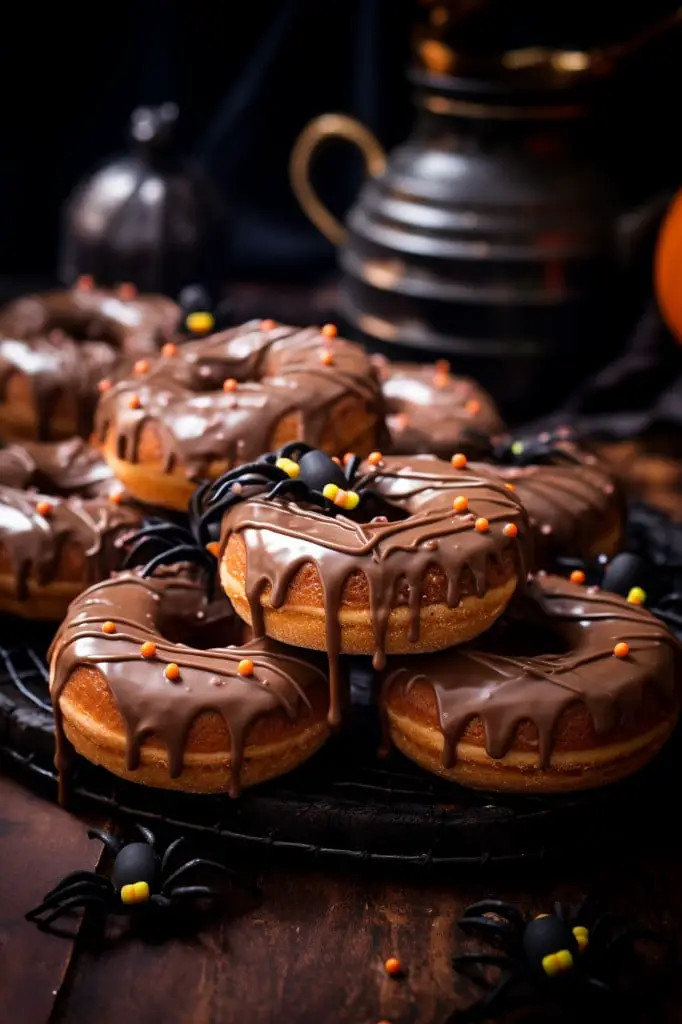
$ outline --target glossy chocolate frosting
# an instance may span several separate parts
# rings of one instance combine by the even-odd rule
[[[482,440],[503,431],[504,425],[491,397],[472,380],[450,374],[447,364],[424,365],[405,363],[393,363],[373,357],[378,370],[387,412],[386,422],[390,436],[390,450],[399,454],[431,453],[446,459],[457,452],[473,455],[478,453]]]
[[[117,457],[138,462],[140,429],[151,422],[158,429],[166,472],[179,462],[192,480],[207,475],[212,462],[222,461],[234,466],[254,459],[271,448],[276,429],[285,417],[296,416],[300,439],[315,447],[324,447],[334,406],[350,394],[363,403],[368,416],[379,422],[384,411],[379,386],[368,357],[360,347],[340,338],[328,338],[315,327],[301,329],[265,321],[252,321],[241,326],[183,346],[171,356],[163,356],[153,362],[148,372],[117,384],[101,396],[96,418],[96,431],[102,442],[111,428],[114,432]],[[224,391],[226,380],[235,382],[234,390]]]
[[[0,484],[23,490],[34,489],[47,493],[65,496],[73,494],[90,497],[111,492],[114,480],[112,472],[97,450],[80,437],[75,437],[65,441],[54,443],[28,442],[12,445],[0,450]]]
[[[536,556],[539,564],[557,554],[579,557],[599,553],[592,550],[596,541],[604,532],[617,527],[621,516],[621,502],[613,479],[604,465],[592,454],[582,449],[571,440],[554,442],[554,461],[520,466],[503,466],[498,469],[502,479],[512,484],[518,497],[526,508],[535,536]]]
[[[326,685],[326,677],[316,657],[262,638],[252,640],[241,646],[201,649],[168,638],[180,613],[190,626],[193,620],[199,628],[206,616],[223,620],[224,643],[237,638],[235,619],[228,601],[221,599],[219,606],[207,605],[203,586],[181,566],[165,569],[160,576],[146,579],[128,571],[89,589],[73,602],[51,648],[51,690],[57,733],[56,764],[62,776],[68,756],[59,701],[65,686],[78,666],[95,666],[106,680],[125,725],[126,769],[132,773],[138,767],[143,740],[151,733],[167,750],[170,777],[176,778],[182,773],[185,742],[191,725],[203,712],[214,712],[223,719],[230,735],[231,795],[239,793],[240,769],[251,726],[262,716],[281,709],[291,721],[296,719],[303,705],[310,705],[306,693],[313,685]],[[180,667],[180,679],[171,682],[162,670],[171,662]],[[149,640],[157,646],[154,658],[142,658],[140,646]],[[239,661],[249,658],[255,670],[249,677],[238,673]],[[116,623],[116,633],[104,633],[101,626],[106,620]]]
[[[58,291],[24,297],[9,304],[0,314],[0,402],[5,401],[8,382],[18,373],[29,379],[36,413],[38,441],[51,439],[50,421],[59,403],[74,403],[78,432],[86,437],[91,429],[98,394],[97,385],[102,378],[111,378],[127,371],[134,359],[155,354],[176,330],[180,313],[179,307],[167,297],[153,295],[140,296],[129,290],[114,291],[95,289],[88,285],[75,287],[68,291]]]
[[[71,545],[83,553],[85,562],[84,586],[107,577],[120,566],[123,555],[123,539],[128,532],[139,525],[141,517],[138,511],[103,498],[83,499],[75,496],[63,498],[20,490],[0,485],[0,547],[10,561],[16,581],[17,597],[22,601],[28,597],[28,583],[30,579],[43,586],[52,583],[59,571],[64,548]],[[47,504],[45,514],[39,514],[38,507],[42,501]]]
[[[680,645],[663,623],[643,608],[634,605],[617,595],[580,586],[558,577],[538,575],[530,583],[517,610],[535,616],[537,642],[553,637],[547,648],[554,651],[557,637],[569,649],[563,653],[524,655],[504,653],[513,647],[515,633],[513,616],[508,613],[499,625],[479,641],[433,655],[390,659],[382,680],[384,693],[396,685],[408,690],[418,683],[432,687],[445,740],[443,766],[452,767],[458,742],[471,719],[479,718],[485,730],[485,748],[491,758],[502,758],[511,749],[520,723],[531,722],[538,732],[538,765],[547,768],[552,753],[554,731],[561,714],[574,704],[585,705],[596,734],[603,737],[620,724],[635,722],[647,691],[653,693],[663,707],[673,709],[679,696],[674,666]],[[614,656],[614,646],[623,641],[630,645],[630,654],[624,658]]]
[[[222,551],[232,534],[239,534],[246,545],[247,566],[245,588],[255,634],[266,631],[260,594],[269,586],[271,606],[280,607],[297,572],[308,563],[315,567],[323,586],[331,692],[330,721],[336,725],[340,716],[339,660],[341,637],[339,614],[346,585],[353,575],[365,575],[369,591],[369,608],[376,644],[373,664],[379,670],[384,664],[388,618],[393,607],[406,606],[410,612],[409,639],[416,643],[419,638],[423,586],[430,573],[442,574],[447,583],[447,604],[453,608],[468,594],[483,596],[492,586],[491,576],[511,575],[515,565],[519,578],[524,580],[529,534],[527,516],[517,497],[483,467],[460,470],[432,456],[386,457],[377,465],[363,463],[353,487],[358,492],[371,487],[390,505],[394,514],[383,521],[357,522],[342,514],[333,516],[284,500],[253,497],[236,504],[224,515],[221,539]],[[468,498],[469,510],[461,514],[453,511],[453,499],[459,495]],[[486,533],[474,528],[476,519],[485,518],[490,525]],[[502,532],[508,523],[517,529],[518,535],[509,537]]]

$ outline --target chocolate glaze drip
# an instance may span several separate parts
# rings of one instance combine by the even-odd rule
[[[678,693],[674,667],[680,644],[661,622],[644,609],[630,604],[619,595],[592,591],[558,577],[538,576],[530,583],[524,596],[534,603],[541,618],[538,636],[555,633],[569,648],[567,653],[530,656],[506,656],[495,643],[469,644],[442,653],[390,661],[382,680],[384,694],[395,684],[409,688],[425,683],[432,687],[437,703],[441,730],[445,738],[443,766],[452,767],[458,742],[472,718],[479,718],[484,726],[486,751],[491,758],[503,758],[513,744],[519,724],[528,720],[537,727],[539,766],[547,768],[552,753],[554,731],[561,714],[570,706],[581,702],[589,712],[596,734],[605,736],[618,724],[635,720],[645,691],[654,690],[663,706],[673,707]],[[622,641],[629,643],[630,654],[626,659],[613,656],[614,645]]]
[[[293,650],[268,639],[255,639],[245,645],[201,650],[165,638],[179,609],[185,621],[222,618],[225,640],[236,638],[235,619],[228,601],[222,599],[218,606],[207,605],[202,586],[180,565],[147,580],[134,573],[123,573],[86,591],[72,603],[68,617],[57,634],[51,649],[51,692],[56,724],[56,765],[62,778],[69,761],[59,701],[66,684],[78,666],[94,666],[104,676],[126,727],[126,769],[133,773],[139,764],[141,746],[146,736],[153,734],[167,749],[170,776],[175,779],[182,773],[185,744],[192,723],[203,712],[215,712],[224,720],[230,736],[231,796],[239,794],[240,770],[251,726],[262,716],[281,708],[294,721],[302,705],[309,705],[306,690],[326,681],[326,675],[316,663],[315,655],[298,655]],[[177,683],[166,679],[162,668],[173,661],[182,671]],[[239,675],[236,667],[243,658],[252,659],[255,670],[252,676]],[[140,646],[148,640],[157,645],[154,659],[143,659]],[[102,633],[102,624],[109,619],[118,626],[115,634]]]
[[[569,441],[560,441],[555,444],[554,462],[520,466],[502,466],[498,470],[502,479],[514,485],[515,492],[526,508],[535,534],[536,554],[539,562],[559,552],[579,556],[589,553],[594,546],[595,538],[617,520],[620,500],[613,480],[605,466],[595,456]]]
[[[232,466],[252,460],[271,448],[276,428],[286,416],[296,415],[299,438],[313,447],[323,447],[333,406],[350,393],[363,402],[368,416],[380,421],[383,409],[379,386],[368,358],[360,347],[340,338],[328,339],[316,328],[301,329],[283,325],[263,329],[259,320],[182,346],[173,357],[160,357],[144,375],[119,383],[101,397],[96,416],[96,432],[103,442],[110,427],[115,433],[118,457],[134,462],[138,461],[141,428],[151,422],[158,428],[166,472],[179,461],[193,480],[208,475],[212,462],[225,460]],[[222,387],[228,378],[237,382],[237,388],[226,393]],[[139,407],[130,408],[131,395],[139,398]],[[334,361],[328,366],[321,359],[327,354]]]
[[[23,490],[34,489],[47,493],[62,495],[77,494],[90,497],[110,493],[114,479],[111,471],[97,450],[80,437],[75,437],[66,441],[55,443],[27,442],[10,446],[0,451],[0,484]]]
[[[387,425],[390,437],[390,451],[403,454],[430,453],[446,458],[457,452],[473,455],[478,454],[482,442],[505,428],[491,397],[472,380],[452,375],[436,366],[402,363],[391,363],[374,357],[378,370],[387,411]]]
[[[410,460],[388,456],[376,467],[364,462],[354,489],[360,492],[364,484],[376,490],[395,510],[394,521],[360,523],[340,514],[333,517],[286,501],[251,498],[230,508],[223,521],[221,555],[232,533],[241,535],[247,549],[246,593],[255,635],[263,635],[265,627],[261,595],[269,586],[271,606],[282,606],[289,586],[299,570],[308,563],[315,567],[323,586],[331,696],[330,722],[337,725],[340,718],[339,657],[342,639],[339,618],[346,583],[353,574],[364,574],[368,584],[371,616],[376,645],[373,661],[375,669],[383,668],[389,615],[393,607],[406,604],[410,613],[409,640],[418,642],[423,585],[429,571],[437,570],[447,579],[447,604],[453,609],[467,592],[482,597],[490,588],[491,568],[513,559],[520,579],[524,579],[529,532],[526,514],[517,497],[484,468],[458,470],[433,456],[415,456]],[[453,512],[453,499],[461,494],[469,499],[469,512],[460,514]],[[479,517],[487,519],[491,527],[484,533],[475,530],[474,521]],[[519,529],[516,539],[503,535],[503,527],[510,522]]]
[[[0,547],[9,559],[16,579],[17,597],[21,600],[28,598],[28,580],[33,579],[43,587],[53,581],[58,570],[65,546],[73,545],[85,554],[85,585],[105,578],[120,565],[123,554],[123,537],[140,522],[140,513],[130,508],[115,504],[105,499],[62,498],[26,492],[0,485]],[[37,506],[42,500],[50,504],[50,512],[44,516],[38,513]]]
[[[179,316],[179,306],[164,296],[138,296],[125,299],[111,291],[77,287],[71,290],[28,296],[9,304],[0,315],[0,402],[5,401],[8,382],[18,373],[28,378],[36,411],[38,440],[47,440],[52,436],[50,422],[59,403],[65,400],[75,403],[78,433],[87,436],[91,430],[98,392],[97,384],[100,379],[113,377],[127,371],[135,358],[156,354],[162,343],[174,334]]]

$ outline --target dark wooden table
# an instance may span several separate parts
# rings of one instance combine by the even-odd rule
[[[549,910],[554,899],[575,903],[587,892],[596,896],[601,906],[682,939],[682,840],[627,848],[614,857],[595,856],[591,863],[545,864],[523,873],[450,875],[399,877],[386,871],[346,872],[277,863],[242,865],[262,882],[263,899],[255,906],[236,893],[234,906],[215,920],[206,920],[199,935],[174,937],[162,945],[123,935],[103,939],[82,926],[74,940],[46,935],[24,921],[23,914],[68,870],[97,867],[101,847],[87,840],[82,822],[23,788],[17,781],[0,776],[0,1024],[213,1024],[290,1022],[294,1024],[377,1024],[427,1024],[445,1021],[454,1008],[468,1006],[478,992],[470,983],[454,976],[449,963],[454,952],[467,948],[457,930],[456,920],[466,903],[493,894],[519,903],[528,914]],[[649,461],[636,452],[611,449],[610,456],[643,484],[637,490],[682,517],[681,467],[656,452]],[[682,980],[672,979],[657,1021],[682,1022]],[[389,979],[382,966],[386,956],[397,954],[407,969],[403,980]],[[671,813],[678,813],[677,780],[671,779]]]

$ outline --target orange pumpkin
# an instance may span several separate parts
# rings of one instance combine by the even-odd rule
[[[654,284],[659,308],[666,324],[678,341],[682,342],[682,190],[675,195],[664,220],[657,241],[654,263]]]

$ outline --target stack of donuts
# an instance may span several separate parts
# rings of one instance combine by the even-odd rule
[[[608,471],[565,432],[518,441],[508,437],[493,402],[474,382],[453,376],[446,362],[431,367],[392,364],[339,337],[334,325],[301,329],[263,320],[188,341],[163,315],[151,325],[155,299],[117,297],[145,308],[146,350],[116,334],[117,357],[99,380],[85,439],[11,446],[0,454],[0,598],[2,611],[62,620],[50,652],[50,684],[57,729],[57,762],[64,779],[74,752],[126,779],[157,787],[232,794],[288,771],[310,758],[335,730],[346,728],[349,673],[359,657],[371,660],[384,741],[430,772],[479,790],[548,793],[596,787],[631,774],[650,760],[670,736],[679,715],[678,642],[646,608],[646,596],[636,578],[609,591],[609,572],[622,543],[623,505]],[[26,410],[31,361],[0,339],[0,424],[27,424],[42,441],[44,406]],[[556,574],[562,556],[605,567],[603,587],[588,586],[584,569]],[[48,437],[79,425],[79,416],[52,399]],[[22,332],[21,346],[45,345],[46,313],[40,326]],[[74,292],[89,311],[95,290],[82,287]]]

